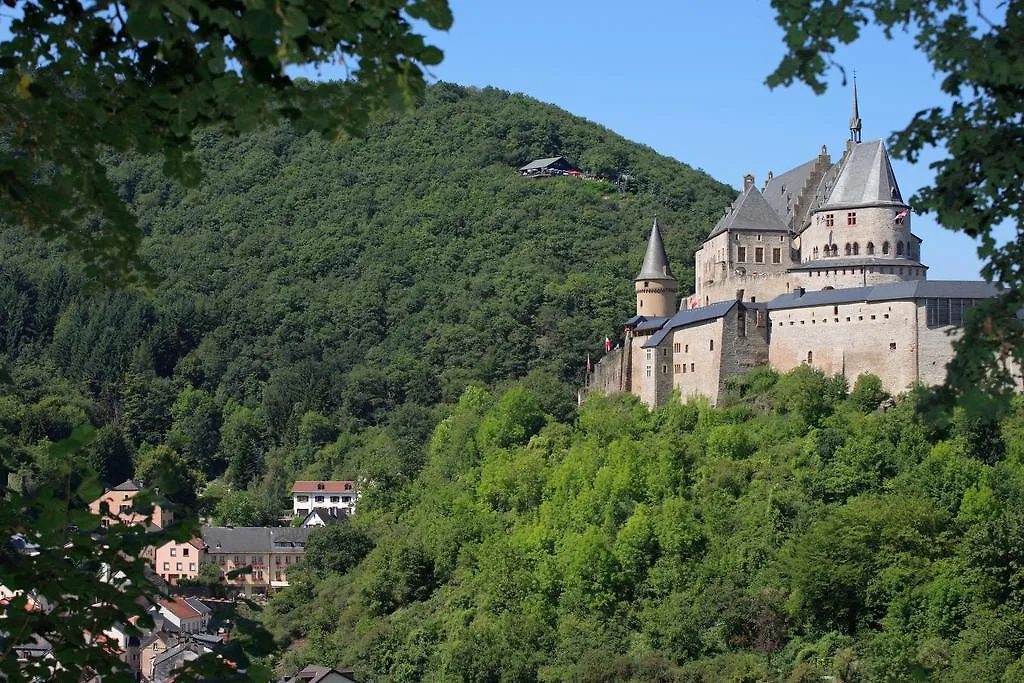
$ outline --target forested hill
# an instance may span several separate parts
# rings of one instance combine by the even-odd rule
[[[197,189],[184,189],[164,179],[156,159],[114,159],[111,174],[148,233],[143,255],[161,278],[153,295],[81,293],[81,281],[51,250],[8,228],[0,237],[0,357],[13,362],[20,385],[32,400],[44,400],[46,382],[60,376],[81,393],[80,408],[132,453],[141,445],[170,446],[210,479],[231,464],[230,480],[239,487],[259,478],[270,465],[263,450],[285,447],[289,477],[313,463],[311,452],[295,457],[295,446],[304,440],[310,448],[341,433],[386,441],[369,458],[381,475],[414,470],[421,442],[438,417],[433,407],[455,400],[471,381],[494,382],[527,376],[542,389],[550,413],[564,413],[586,359],[632,310],[632,284],[652,219],[657,213],[680,283],[692,281],[692,251],[734,192],[724,184],[587,121],[523,96],[438,84],[414,112],[373,125],[365,138],[332,142],[283,127],[236,139],[209,130],[196,139],[206,178]],[[523,179],[514,170],[531,159],[559,154],[600,175],[626,171],[634,179],[629,192],[616,192],[611,184],[572,178]],[[356,476],[352,463],[320,461],[309,476]],[[61,425],[39,430],[59,437]]]

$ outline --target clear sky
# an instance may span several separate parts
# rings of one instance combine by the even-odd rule
[[[849,134],[851,88],[838,71],[832,72],[828,92],[819,97],[803,84],[769,91],[764,81],[783,55],[781,34],[767,0],[700,1],[656,0],[638,2],[527,0],[450,0],[456,23],[448,33],[432,34],[446,60],[432,71],[433,78],[467,85],[492,86],[528,95],[604,125],[626,137],[702,170],[736,188],[746,172],[754,173],[760,186],[769,170],[778,174],[814,157],[824,143],[837,161]],[[908,35],[889,41],[874,31],[836,56],[849,71],[856,68],[864,140],[884,138],[907,124],[918,110],[946,102],[935,75]],[[922,255],[931,279],[977,279],[980,266],[973,239],[941,228],[928,216],[913,216],[913,231],[924,240]],[[914,165],[892,160],[905,199],[931,178],[926,159]]]

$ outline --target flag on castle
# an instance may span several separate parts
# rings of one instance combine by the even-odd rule
[[[893,222],[897,224],[902,224],[905,217],[907,217],[909,213],[909,208],[905,208],[900,212],[896,214],[893,218]]]
[[[606,336],[605,341],[605,349],[606,353],[611,351],[612,349],[612,343],[609,337]]]

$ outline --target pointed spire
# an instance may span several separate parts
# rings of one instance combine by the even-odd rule
[[[653,279],[675,279],[671,272],[656,217],[655,217],[643,263],[636,280]]]
[[[850,140],[855,143],[861,143],[861,138],[862,121],[859,115],[858,97],[857,93],[856,74],[854,71],[853,78],[853,110],[850,122]]]

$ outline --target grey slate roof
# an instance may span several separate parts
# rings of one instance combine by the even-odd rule
[[[821,208],[853,208],[867,206],[905,206],[882,139],[855,144],[841,162],[841,169]]]
[[[795,292],[789,292],[774,299],[767,304],[768,310],[779,310],[824,305],[834,305],[857,302],[868,302],[930,298],[955,298],[982,299],[994,296],[999,292],[993,285],[979,281],[967,281],[915,280],[867,287],[813,291],[809,291],[800,296]]]
[[[915,260],[902,257],[856,256],[821,258],[792,266],[787,270],[794,271],[825,269],[831,269],[847,267],[872,266],[907,266],[929,268],[922,263]]]
[[[139,491],[143,488],[141,483],[132,479],[129,479],[109,490],[116,491],[123,491],[127,492],[134,491]]]
[[[799,198],[800,193],[814,169],[818,158],[812,158],[811,160],[777,176],[773,176],[767,183],[762,193],[763,197],[783,222],[788,225],[795,204]]]
[[[659,329],[671,318],[667,317],[650,317],[652,318],[647,318],[637,324],[636,327],[637,331],[646,331]]]
[[[720,317],[726,314],[738,303],[734,300],[718,302],[699,308],[681,310],[669,319],[663,326],[660,331],[655,333],[641,348],[650,348],[658,346],[671,331],[678,328]]]
[[[293,552],[301,552],[312,529],[308,528],[276,527],[203,527],[201,536],[211,553],[238,553],[269,552],[273,550],[287,550]]]
[[[655,217],[643,262],[639,273],[635,280],[656,279],[674,279],[668,261],[657,220]]]
[[[546,158],[533,160],[519,169],[521,171],[539,169],[543,169],[560,160],[564,160],[564,156],[555,156],[557,157]]]
[[[344,510],[340,510],[336,508],[313,507],[303,520],[303,526],[314,514],[326,525],[332,525],[348,518],[348,514]]]
[[[782,219],[765,199],[756,186],[751,184],[731,206],[730,210],[720,219],[707,238],[710,239],[728,230],[747,231],[775,231],[790,232]]]

